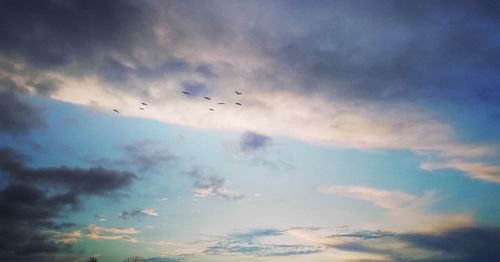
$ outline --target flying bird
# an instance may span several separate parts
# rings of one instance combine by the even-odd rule
[[[144,102],[141,102],[142,105],[147,106],[148,106],[148,104]]]
[[[210,100],[212,99],[208,97],[204,97],[205,99]]]
[[[119,111],[117,109],[113,109],[113,111],[119,114]]]
[[[187,95],[190,95],[190,93],[185,91],[183,91],[181,92]]]
[[[243,93],[241,92],[236,91],[234,92],[238,95],[241,95]]]
[[[226,103],[222,102],[220,102],[216,104],[220,105],[224,105]]]
[[[242,106],[242,104],[238,102],[234,104],[241,106]]]
[[[208,110],[213,111],[215,110],[211,108]]]
[[[138,109],[142,110],[146,110],[144,108],[141,107]]]

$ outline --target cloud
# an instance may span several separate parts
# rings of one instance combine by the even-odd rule
[[[178,158],[170,152],[167,144],[161,141],[151,140],[139,140],[119,147],[123,157],[116,159],[103,158],[95,160],[91,159],[90,162],[96,165],[103,166],[108,166],[116,168],[121,168],[125,167],[136,170],[139,172],[146,172],[157,171],[167,164],[171,163]]]
[[[270,144],[272,140],[271,138],[254,132],[247,131],[242,135],[240,143],[240,148],[242,151],[251,152],[263,149],[270,145]]]
[[[395,2],[363,5],[347,2],[333,4],[324,2],[306,8],[299,2],[287,4],[280,2],[257,5],[255,1],[238,5],[208,3],[178,2],[146,2],[139,4],[126,1],[74,1],[66,4],[52,2],[29,5],[8,1],[2,4],[1,23],[11,25],[0,32],[5,37],[0,46],[0,52],[9,65],[9,76],[20,67],[29,68],[48,79],[40,82],[43,89],[55,99],[85,105],[93,101],[110,112],[113,106],[129,108],[145,97],[158,105],[146,112],[121,110],[122,115],[142,117],[195,128],[236,131],[254,130],[255,134],[290,137],[317,144],[366,150],[404,149],[429,157],[452,158],[478,158],[495,154],[496,146],[466,143],[461,140],[452,124],[442,120],[428,105],[443,100],[459,106],[465,101],[492,106],[499,95],[490,85],[500,80],[495,73],[497,47],[493,29],[478,30],[486,25],[495,27],[500,21],[489,12],[491,8],[483,3],[460,2],[452,9],[440,3],[403,5]],[[184,87],[198,93],[208,92],[227,105],[217,110],[216,117],[207,118],[206,101],[197,101],[179,93]],[[271,141],[258,136],[250,136],[241,149],[254,150]],[[41,33],[25,35],[25,28],[38,28]],[[471,21],[467,26],[456,27],[456,21]],[[228,106],[241,101],[245,107],[236,109]],[[243,96],[234,97],[234,89],[245,91]],[[239,14],[243,4],[247,13]],[[298,21],[297,10],[303,10]],[[264,17],[257,21],[253,17]]]
[[[193,192],[196,198],[203,198],[211,196],[218,196],[228,200],[233,200],[237,201],[245,199],[245,195],[239,192],[227,189],[225,186],[225,179],[212,175],[210,176],[205,174],[206,170],[203,170],[199,168],[194,168],[187,173],[190,177],[194,179],[193,188]]]
[[[219,196],[229,200],[242,200],[244,197],[244,195],[238,192],[226,189],[224,186],[225,182],[224,179],[220,178],[213,177],[209,177],[202,180],[196,181],[193,187],[193,191],[196,197],[201,198],[212,196]]]
[[[79,207],[84,196],[107,196],[130,185],[135,176],[134,174],[99,168],[90,168],[86,169],[63,167],[33,168],[27,165],[26,157],[11,149],[3,148],[0,151],[0,170],[7,175],[7,183],[0,191],[0,210],[3,215],[0,218],[0,230],[3,236],[1,241],[0,255],[10,261],[38,260],[42,261],[60,250],[70,248],[72,243],[80,236],[74,231],[67,232],[62,230],[76,226],[71,223],[56,224],[52,220],[67,212]]]
[[[341,186],[336,185],[332,186],[324,186],[319,188],[320,192],[327,195],[334,195],[357,199],[368,202],[387,211],[387,215],[391,222],[391,230],[397,229],[431,231],[437,231],[460,226],[468,226],[472,224],[472,219],[471,214],[464,213],[448,214],[440,214],[431,211],[431,206],[437,201],[435,192],[428,192],[421,196],[418,196],[396,191],[384,190],[362,186]],[[387,226],[387,219],[383,222]]]
[[[254,257],[285,257],[318,254],[314,259],[322,259],[340,261],[470,261],[494,261],[499,255],[497,249],[500,239],[500,230],[496,227],[486,227],[460,226],[437,232],[392,231],[357,229],[343,226],[345,227],[298,227],[281,229],[277,228],[259,228],[230,233],[222,236],[213,236],[208,239],[198,240],[191,243],[180,243],[164,241],[150,243],[156,250],[160,250],[166,256],[197,256],[205,254],[212,255],[240,255]]]
[[[416,196],[401,192],[382,190],[370,187],[356,186],[326,186],[320,188],[320,192],[329,195],[338,195],[367,201],[379,207],[390,210],[393,210],[405,208],[417,208],[427,204],[430,200],[429,196],[420,198]]]
[[[382,256],[382,261],[403,261],[407,262],[426,261],[455,261],[459,262],[464,261],[494,261],[500,258],[500,253],[496,247],[500,244],[500,232],[498,228],[492,227],[457,227],[440,232],[427,233],[419,232],[409,232],[395,233],[375,239],[353,238],[349,239],[330,245],[330,248],[347,251],[360,254],[362,253]]]
[[[206,243],[202,243],[202,241],[197,241],[190,243],[186,243],[167,241],[161,240],[163,241],[154,241],[149,243],[152,247],[153,250],[157,250],[163,255],[168,257],[175,256],[189,256],[198,255],[204,252],[206,248]]]
[[[289,256],[304,255],[324,252],[323,248],[319,246],[294,244],[274,244],[260,242],[259,239],[265,237],[275,237],[283,234],[282,230],[272,229],[254,229],[246,232],[234,233],[220,239],[214,243],[208,246],[205,252],[209,254],[238,254],[256,256]]]
[[[123,240],[128,242],[135,243],[140,241],[136,238],[129,235],[138,234],[142,232],[132,228],[119,228],[105,227],[101,227],[94,225],[89,225],[87,228],[87,232],[85,236],[88,238],[93,239],[117,240]]]
[[[40,110],[34,107],[20,99],[17,95],[9,92],[4,92],[0,91],[0,111],[2,112],[2,116],[0,119],[0,132],[6,133],[15,136],[26,133],[38,127],[41,127],[44,123],[42,113],[41,115]],[[2,90],[1,85],[0,90]]]
[[[357,238],[366,240],[367,239],[375,239],[382,238],[395,235],[394,234],[394,233],[386,231],[382,231],[378,230],[376,231],[362,230],[358,230],[360,231],[356,231],[345,233],[340,233],[332,235],[329,237],[336,238]]]
[[[122,211],[118,218],[127,219],[134,217],[141,217],[139,216],[146,217],[158,217],[159,215],[154,209],[146,208],[144,209],[135,209],[128,211]]]
[[[130,50],[130,45],[134,38],[126,32],[135,31],[134,36],[143,37],[148,35],[148,28],[141,27],[145,21],[145,15],[139,7],[126,1],[76,1],[66,3],[52,2],[36,3],[32,5],[13,1],[3,1],[1,5],[0,23],[10,25],[2,28],[0,32],[4,37],[0,47],[2,54],[9,57],[21,57],[24,62],[41,67],[54,67],[69,66],[75,63],[93,62],[101,54],[121,50]],[[26,34],[28,29],[37,30],[38,34]]]
[[[456,228],[448,231],[435,234],[409,233],[398,235],[398,239],[407,243],[415,247],[433,251],[442,252],[453,257],[453,261],[494,261],[500,259],[500,251],[497,246],[500,246],[500,228],[476,227],[465,227],[463,228]],[[440,259],[431,259],[427,261],[450,261],[446,258]]]
[[[496,183],[500,183],[500,166],[496,165],[492,165],[480,162],[475,162],[455,160],[451,160],[446,162],[425,162],[420,165],[422,169],[430,171],[449,168],[458,170],[467,173],[471,178]]]
[[[496,247],[500,244],[500,228],[493,227],[457,226],[438,232],[416,232],[412,231],[394,232],[375,230],[364,230],[341,227],[337,228],[309,228],[305,227],[282,229],[258,229],[236,234],[230,234],[227,238],[234,245],[228,245],[227,250],[223,249],[226,253],[245,251],[241,254],[251,254],[260,252],[259,248],[250,244],[261,238],[266,237],[271,238],[265,242],[280,243],[291,240],[283,239],[285,235],[293,236],[303,240],[301,246],[318,247],[318,253],[327,252],[339,261],[423,261],[493,261],[500,257]]]
[[[182,82],[181,85],[183,89],[183,90],[191,94],[189,95],[195,96],[199,96],[203,95],[207,93],[207,89],[205,85],[203,83],[193,82]]]

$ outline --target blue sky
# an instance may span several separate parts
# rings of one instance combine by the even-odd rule
[[[499,69],[500,35],[499,4],[488,1],[378,1],[76,1],[5,1],[0,1],[0,149],[0,230],[5,239],[0,241],[0,256],[7,261],[86,261],[90,256],[106,262],[138,256],[144,261],[494,261],[500,259],[500,209],[495,200],[500,197],[499,125],[500,113]]]

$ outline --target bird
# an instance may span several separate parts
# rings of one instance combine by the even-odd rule
[[[205,96],[204,98],[208,100],[211,100],[211,98]]]
[[[211,108],[208,110],[213,111],[215,110]]]
[[[243,93],[241,92],[236,91],[234,92],[238,95],[241,95]]]
[[[234,104],[241,106],[242,106],[242,104],[238,102]]]
[[[142,107],[138,108],[141,110],[146,110]]]
[[[220,102],[216,104],[220,105],[224,105],[226,103],[222,102]]]
[[[144,102],[141,102],[142,105],[147,106],[148,106],[148,104]]]
[[[113,111],[119,114],[119,111],[117,109],[113,109]]]
[[[190,93],[185,91],[183,91],[181,92],[187,95],[190,95]]]

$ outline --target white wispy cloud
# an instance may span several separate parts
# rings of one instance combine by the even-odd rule
[[[451,161],[439,162],[425,162],[420,165],[422,169],[431,171],[435,170],[444,169],[455,169],[466,173],[472,178],[495,183],[500,183],[500,166],[496,165],[487,164],[482,162],[475,162],[459,160],[449,160]]]
[[[413,195],[406,193],[397,191],[385,190],[369,187],[361,186],[346,186],[333,185],[329,186],[323,186],[319,188],[320,192],[327,195],[334,195],[357,199],[368,202],[387,211],[391,231],[397,228],[403,229],[420,230],[431,230],[429,231],[441,230],[452,227],[463,226],[472,224],[472,218],[471,214],[463,213],[457,213],[453,214],[443,213],[443,214],[432,212],[430,207],[437,201],[436,192],[428,192],[420,196]]]
[[[139,239],[129,235],[140,234],[142,232],[133,228],[122,228],[104,227],[100,227],[92,224],[87,226],[87,232],[85,236],[88,238],[93,239],[117,240],[122,240],[134,243],[139,242]]]

